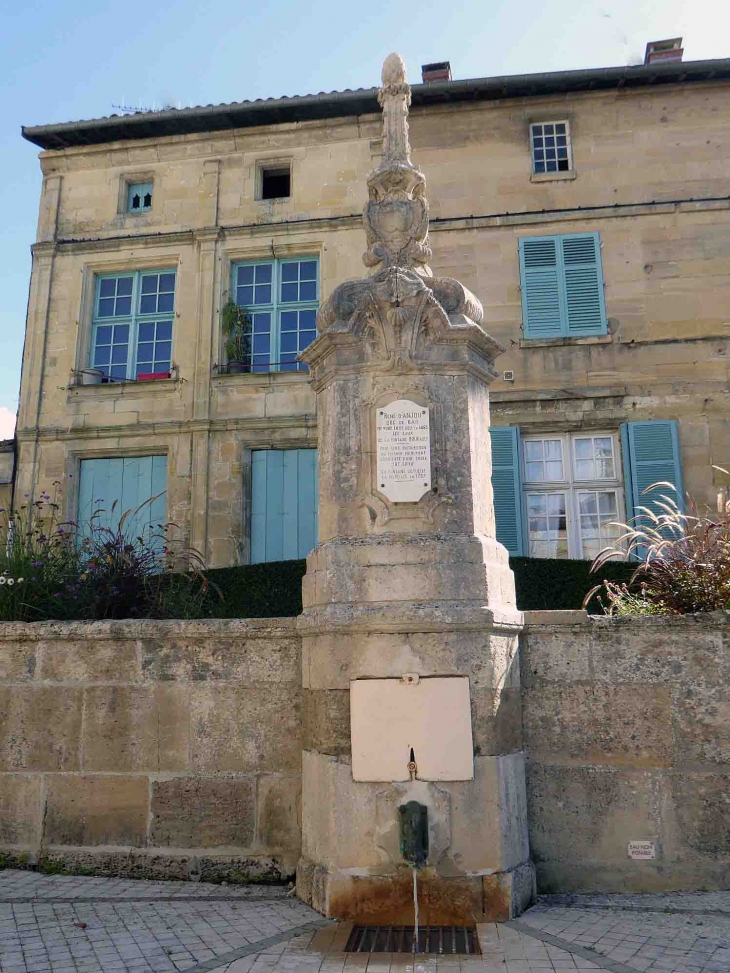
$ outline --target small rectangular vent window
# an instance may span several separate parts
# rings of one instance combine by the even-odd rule
[[[266,167],[261,170],[261,199],[265,200],[283,198],[288,198],[291,194],[291,171],[289,166],[281,166],[277,167]]]
[[[153,193],[153,183],[128,183],[127,204],[127,211],[133,214],[150,211],[152,209]]]
[[[572,164],[569,123],[564,120],[560,121],[532,124],[530,128],[533,169],[534,174],[572,171]]]

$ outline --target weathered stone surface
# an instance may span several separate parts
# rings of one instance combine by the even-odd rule
[[[676,817],[676,828],[667,828],[679,851],[677,857],[700,858],[717,863],[730,861],[730,773],[687,773],[673,773],[670,779],[672,801]]]
[[[301,777],[260,776],[257,781],[257,841],[267,854],[281,856],[295,867],[301,846]]]
[[[104,682],[138,682],[141,677],[139,654],[139,645],[136,639],[96,639],[92,641],[86,638],[73,638],[68,640],[56,639],[38,642],[40,661],[38,677],[44,680],[67,683]]]
[[[255,800],[256,783],[252,780],[219,779],[207,777],[181,778],[154,782],[152,786],[151,809],[153,817],[150,832],[150,841],[154,846],[185,848],[213,848],[225,846],[247,848],[253,844],[256,823]]]
[[[677,765],[692,770],[706,769],[713,766],[727,769],[730,764],[730,687],[726,682],[709,684],[696,676],[692,679],[679,680],[672,693],[672,713],[673,735]],[[710,676],[719,671],[700,664],[700,669]]]
[[[82,707],[81,689],[63,687],[20,685],[16,686],[0,686],[0,713],[4,715],[0,723],[0,770],[59,771],[75,771],[79,769],[79,753]]]
[[[531,843],[542,891],[647,891],[725,887],[730,873],[730,840],[726,824],[728,803],[728,762],[727,613],[670,618],[579,618],[577,613],[527,613],[521,658],[525,680],[525,734],[531,755],[528,769]],[[636,861],[628,857],[628,841],[638,839],[654,841],[657,859]],[[560,645],[565,642],[567,655],[561,664]]]
[[[0,847],[17,846],[25,847],[37,845],[40,839],[41,813],[41,779],[37,776],[17,774],[0,773]]]
[[[203,643],[192,643],[184,639],[176,639],[161,641],[145,640],[142,644],[142,667],[147,680],[196,682],[213,681],[236,682],[248,685],[257,684],[279,684],[291,682],[299,686],[301,675],[301,648],[299,638],[275,638],[263,642],[259,639],[218,638],[209,638]]]
[[[20,642],[8,640],[0,642],[0,681],[17,682],[32,680],[36,674],[38,653],[36,644],[29,642]]]
[[[350,695],[349,690],[318,690],[305,693],[304,702],[303,744],[306,749],[332,755],[345,755],[351,753],[350,720]]]
[[[507,688],[500,691],[472,688],[471,693],[472,728],[475,753],[480,755],[502,754],[522,750],[522,731],[521,694],[519,688]]]
[[[528,795],[530,810],[530,838],[532,854],[536,862],[551,860],[586,863],[600,861],[624,864],[627,860],[627,841],[637,839],[652,839],[660,833],[665,796],[663,779],[650,771],[627,771],[606,767],[581,767],[547,766],[530,762],[528,770]]]
[[[532,755],[556,763],[583,763],[638,767],[669,767],[672,759],[670,692],[666,687],[583,685],[556,686],[549,689],[540,687],[531,690],[525,701],[524,710],[525,739]]]
[[[152,686],[92,686],[85,689],[85,715],[83,737],[84,757],[83,770],[88,771],[131,771],[166,772],[187,770],[189,763],[189,740],[190,722],[188,694],[183,687],[164,685]]]
[[[225,683],[195,683],[190,692],[192,767],[199,772],[210,772],[301,771],[301,690],[288,687],[246,687]]]
[[[149,787],[147,778],[140,776],[90,775],[52,776],[47,777],[45,840],[48,845],[93,846],[101,845],[142,847],[147,841],[149,806]]]

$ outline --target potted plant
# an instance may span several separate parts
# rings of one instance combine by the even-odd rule
[[[229,372],[234,373],[251,372],[251,342],[252,320],[248,311],[236,304],[233,300],[229,300],[222,308],[222,328],[225,339],[225,349],[227,357]]]

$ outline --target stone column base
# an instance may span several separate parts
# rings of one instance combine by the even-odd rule
[[[412,925],[414,920],[413,882],[411,869],[402,867],[388,874],[353,876],[301,858],[297,865],[297,897],[326,917],[354,921],[365,924]],[[434,868],[424,868],[418,872],[418,889],[420,922],[424,925],[469,925],[476,922],[509,920],[519,915],[535,902],[535,875],[532,863],[526,862],[511,871],[488,875],[449,877],[440,876]]]

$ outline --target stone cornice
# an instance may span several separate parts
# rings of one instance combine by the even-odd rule
[[[316,429],[316,417],[312,414],[300,416],[227,418],[212,420],[180,420],[140,422],[109,426],[82,426],[77,428],[43,427],[39,429],[18,429],[16,435],[19,442],[46,441],[71,441],[134,436],[176,436],[188,433],[248,430],[252,431],[303,430],[314,433]]]

